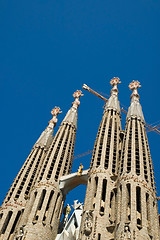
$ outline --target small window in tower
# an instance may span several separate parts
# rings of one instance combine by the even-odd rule
[[[102,194],[102,199],[105,203],[106,194],[107,182],[107,181],[105,178],[103,181]]]
[[[3,213],[1,213],[0,216],[0,221],[2,219],[3,215]]]
[[[21,215],[21,211],[18,211],[17,215],[14,221],[14,223],[11,230],[10,234],[13,234],[18,222]]]
[[[4,234],[6,230],[8,225],[13,213],[12,211],[9,211],[4,223],[1,231],[1,234]]]
[[[147,216],[147,220],[150,221],[150,214],[149,201],[149,195],[150,194],[146,193],[146,208]]]
[[[94,197],[96,197],[97,190],[98,182],[98,177],[95,177],[95,190]]]
[[[136,187],[136,200],[137,210],[140,214],[141,212],[141,188],[140,187]]]
[[[101,240],[101,234],[99,232],[98,236],[98,240]]]
[[[42,192],[41,197],[38,208],[38,210],[41,210],[44,200],[46,194],[46,190],[44,189]]]

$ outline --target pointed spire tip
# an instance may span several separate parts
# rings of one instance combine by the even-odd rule
[[[145,122],[142,110],[142,108],[139,101],[140,96],[139,95],[137,89],[141,87],[140,82],[138,80],[134,80],[129,84],[129,88],[132,92],[131,97],[131,104],[128,110],[127,117],[126,119],[130,119],[132,117],[138,117],[136,118],[141,119],[142,122]]]
[[[129,88],[132,92],[131,97],[131,99],[135,99],[133,100],[137,99],[138,100],[140,98],[138,92],[138,90],[137,89],[141,87],[140,82],[138,80],[134,80],[129,84]]]
[[[104,112],[109,109],[113,109],[119,113],[120,115],[120,107],[118,99],[118,90],[117,85],[122,82],[120,80],[118,77],[113,77],[110,82],[110,83],[113,88],[111,90],[111,95],[107,102],[105,106],[105,108]]]

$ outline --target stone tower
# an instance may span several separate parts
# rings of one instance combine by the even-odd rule
[[[94,239],[99,240],[108,239],[114,239],[115,218],[116,204],[116,196],[117,192],[115,184],[117,177],[118,164],[120,147],[121,118],[120,111],[120,107],[118,99],[118,91],[117,86],[120,82],[120,78],[113,78],[110,83],[113,87],[111,91],[111,95],[107,103],[106,102],[102,120],[100,124],[94,147],[93,152],[90,168],[86,194],[81,228],[79,238],[79,240],[90,240]]]
[[[5,198],[1,208],[0,209],[0,239],[12,239],[16,226],[23,212],[29,197],[30,192],[36,181],[44,159],[47,151],[50,145],[53,138],[53,129],[57,122],[57,116],[60,112],[60,108],[56,107],[51,111],[53,117],[49,123],[47,128],[43,131],[41,135],[32,149],[31,152],[22,167],[15,179],[10,189]]]
[[[71,173],[71,171],[77,126],[77,110],[80,104],[79,98],[82,96],[82,92],[78,90],[73,94],[75,100],[66,115],[54,137],[53,136],[53,129],[57,122],[57,116],[60,112],[60,108],[56,107],[51,112],[53,116],[48,126],[32,148],[31,152],[14,181],[0,209],[0,240],[56,240],[54,239],[78,240],[160,240],[160,231],[158,215],[157,201],[152,163],[147,136],[145,129],[145,122],[137,90],[140,86],[139,81],[133,81],[129,86],[133,92],[131,96],[131,101],[126,120],[125,131],[121,131],[121,117],[117,86],[120,82],[120,78],[113,78],[110,82],[112,86],[111,95],[105,105],[102,119],[99,128],[94,146],[93,153],[89,170],[83,171],[82,163],[77,173]],[[82,203],[75,202],[74,207],[78,212],[74,213],[68,222],[68,217],[71,209],[67,204],[64,221],[59,224],[66,194],[81,183],[87,185],[84,207],[82,210]],[[60,230],[58,235],[58,226]]]
[[[58,229],[60,219],[65,197],[59,187],[59,179],[61,176],[69,174],[71,170],[73,160],[73,156],[75,141],[77,126],[77,110],[80,103],[79,99],[82,95],[82,91],[76,91],[73,95],[75,99],[70,110],[69,110],[61,124],[51,144],[46,156],[43,161],[36,183],[30,194],[30,198],[25,208],[24,213],[16,230],[15,239],[19,239],[18,237],[21,233],[22,237],[21,240],[33,240],[37,239],[40,240],[44,240],[55,239]]]
[[[125,131],[119,168],[117,186],[117,211],[115,239],[117,240],[122,239],[132,239],[139,240],[143,239],[148,240],[160,240],[159,229],[159,225],[157,204],[157,200],[156,196],[152,162],[146,133],[145,128],[145,122],[141,106],[139,100],[139,95],[136,89],[140,87],[140,83],[138,81],[134,81],[128,86],[133,92],[131,96],[131,104],[128,110],[126,121]]]

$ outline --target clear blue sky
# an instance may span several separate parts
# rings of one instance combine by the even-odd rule
[[[156,0],[87,0],[63,0],[59,1],[51,0],[40,0],[14,1],[0,0],[0,86],[1,92],[0,96],[1,108],[1,136],[0,140],[1,152],[0,197],[0,203],[3,200],[12,182],[29,153],[33,145],[51,118],[50,111],[55,105],[61,107],[63,114],[59,115],[58,122],[55,132],[70,107],[73,100],[72,93],[76,90],[81,88],[84,82],[94,89],[107,94],[111,93],[109,82],[112,77],[117,76],[121,79],[122,83],[119,87],[119,99],[121,103],[128,107],[130,103],[130,93],[128,86],[133,79],[141,82],[142,87],[139,91],[143,110],[145,118],[148,123],[153,123],[160,120],[159,102],[160,84],[159,76],[160,60],[160,46],[159,42],[160,36],[160,1]],[[103,110],[103,101],[85,91],[79,110],[78,128],[75,151],[75,155],[85,152],[93,147]],[[148,135],[155,172],[157,190],[160,197],[160,179],[159,175],[160,165],[159,153],[160,145],[160,136],[153,132]],[[83,186],[72,192],[66,199],[70,204],[76,199],[83,201],[85,192]],[[90,156],[75,160],[73,166],[73,172],[77,170],[81,161],[87,170],[89,166]],[[122,124],[124,129],[125,116],[122,116]]]

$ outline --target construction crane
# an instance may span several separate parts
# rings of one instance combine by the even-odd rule
[[[104,97],[100,94],[89,87],[85,84],[83,84],[82,88],[92,93],[98,97],[106,102],[108,101],[108,99]],[[160,124],[155,126],[154,127],[147,123],[145,125],[147,129],[146,128],[147,132],[149,132],[153,131],[159,134],[160,136],[160,130],[157,129],[160,128]],[[128,112],[124,109],[128,109],[124,106],[122,107],[121,108],[121,112],[125,113],[126,115],[127,113]]]
[[[99,93],[95,91],[85,84],[84,83],[82,87],[85,91],[86,90],[93,94],[101,99],[106,102],[109,100],[100,94],[107,95],[109,98],[109,95],[103,93]],[[153,126],[151,126],[151,125],[147,123],[145,124],[146,130],[147,133],[153,131],[160,135],[160,130],[157,130],[160,128],[160,124]],[[88,150],[88,151],[78,155],[74,156],[74,159],[77,159],[90,154],[94,151],[91,150]],[[122,113],[127,114],[127,110],[124,109],[128,109],[123,105],[123,107],[121,107],[121,112],[124,112]]]

